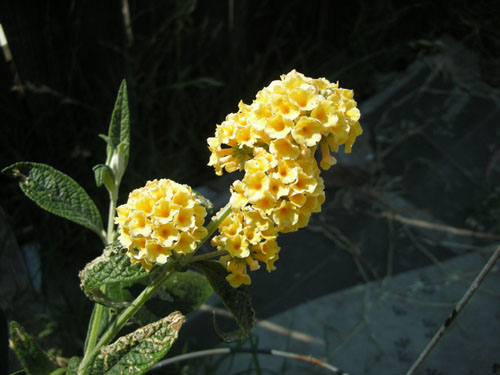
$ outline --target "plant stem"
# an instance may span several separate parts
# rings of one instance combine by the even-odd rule
[[[413,375],[418,368],[423,362],[454,321],[467,304],[473,295],[479,287],[485,278],[500,258],[500,247],[499,245],[483,268],[454,308],[444,323],[439,329],[415,362],[405,375]]]
[[[207,229],[208,235],[204,238],[199,246],[200,248],[206,240],[215,232],[223,220],[228,216],[231,211],[231,206],[229,201],[224,207],[220,209],[214,217],[212,217],[211,222],[207,225]]]
[[[219,251],[215,251],[203,254],[196,256],[194,256],[190,258],[188,263],[194,262],[196,261],[209,259],[227,253],[227,251],[225,250],[217,250]],[[183,260],[181,260],[182,265],[183,264],[188,264]]]
[[[152,369],[157,370],[161,369],[173,363],[189,360],[200,357],[214,355],[249,353],[255,355],[268,355],[286,358],[309,363],[319,366],[329,371],[330,373],[340,375],[350,375],[347,373],[342,371],[338,368],[309,355],[299,354],[272,349],[262,349],[257,347],[247,348],[233,347],[231,348],[217,348],[205,350],[178,355],[158,362]]]
[[[104,313],[104,309],[106,309],[106,307],[100,304],[96,304],[95,308],[85,351],[84,356],[94,349],[98,338],[99,330]],[[106,235],[104,241],[105,246],[111,244],[114,238],[114,219],[115,213],[118,194],[118,186],[113,191],[109,191],[110,202],[109,207],[108,219],[108,223]],[[106,294],[106,286],[102,286],[101,291]]]
[[[106,241],[107,239],[107,245],[111,244],[113,242],[115,233],[114,230],[114,220],[118,195],[118,185],[116,188],[109,192],[110,200],[110,202],[108,214],[108,223]]]
[[[222,222],[231,212],[232,208],[229,201],[225,206],[218,211],[216,215],[213,216],[210,222],[207,226],[207,234],[200,242],[195,250],[191,253],[184,257],[183,264],[186,264],[190,262],[190,260],[195,254],[212,235],[218,228]]]

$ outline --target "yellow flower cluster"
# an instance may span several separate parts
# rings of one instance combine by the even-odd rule
[[[293,70],[259,92],[251,105],[239,102],[239,112],[228,115],[223,123],[217,126],[215,136],[207,140],[211,155],[209,164],[215,168],[216,174],[221,175],[224,169],[228,172],[244,170],[244,179],[235,181],[232,187],[231,205],[233,210],[219,228],[220,235],[213,237],[212,244],[220,250],[226,250],[229,254],[221,258],[229,272],[228,281],[236,287],[242,284],[251,284],[247,271],[247,265],[252,270],[259,268],[258,260],[264,262],[268,271],[274,270],[274,263],[278,258],[279,247],[276,242],[277,234],[294,231],[307,225],[311,214],[320,211],[325,198],[324,185],[314,154],[319,145],[321,156],[320,166],[326,170],[337,161],[330,153],[339,151],[339,146],[344,145],[345,152],[349,153],[356,138],[362,131],[359,121],[360,113],[353,98],[352,90],[343,89],[323,78],[311,79]]]
[[[118,207],[115,221],[119,226],[119,242],[128,249],[127,253],[133,263],[140,262],[145,269],[150,270],[154,263],[165,263],[173,252],[180,254],[187,254],[195,250],[200,240],[207,234],[207,230],[203,227],[206,211],[199,200],[189,186],[180,184],[167,179],[148,181],[144,187],[135,190],[130,193],[127,203]]]

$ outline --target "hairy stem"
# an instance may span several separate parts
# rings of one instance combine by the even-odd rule
[[[110,202],[108,214],[108,222],[106,239],[107,241],[107,245],[111,244],[113,242],[115,234],[114,227],[114,219],[116,210],[116,206],[118,197],[118,185],[116,188],[109,192],[110,200]]]
[[[98,338],[99,330],[104,314],[104,310],[106,307],[100,304],[96,304],[88,336],[87,344],[85,350],[84,356],[94,349]],[[113,242],[115,233],[114,230],[114,219],[118,194],[118,186],[113,191],[109,191],[110,202],[109,207],[107,232],[106,233],[104,241],[105,247]],[[106,286],[102,286],[101,290],[105,295],[106,291]]]
[[[182,264],[188,264],[197,252],[203,245],[213,234],[218,228],[222,222],[231,212],[232,208],[229,201],[225,206],[218,211],[216,215],[213,216],[210,222],[207,226],[207,234],[200,242],[195,250],[191,253],[182,258]]]
[[[224,254],[228,252],[225,250],[217,250],[219,251],[215,251],[199,255],[191,257],[189,260],[189,263],[202,260],[205,260],[219,256]],[[185,260],[181,261],[182,264],[186,264]]]

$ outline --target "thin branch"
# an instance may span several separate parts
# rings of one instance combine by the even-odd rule
[[[340,375],[349,375],[349,374],[336,367],[322,361],[309,355],[304,355],[272,349],[244,348],[218,348],[216,349],[212,349],[199,351],[180,355],[158,362],[155,366],[152,367],[152,370],[160,369],[170,364],[200,357],[213,355],[232,354],[238,354],[242,353],[251,354],[262,354],[282,357],[305,362],[319,366],[328,370],[333,374]]]
[[[441,327],[440,327],[426,347],[406,374],[407,375],[413,375],[418,368],[424,361],[458,316],[464,308],[496,263],[500,258],[500,247],[499,245],[493,254],[457,304]]]
[[[226,254],[228,252],[225,250],[219,250],[215,251],[198,255],[194,256],[189,259],[189,263],[197,261],[210,259],[218,256]],[[181,259],[181,261],[182,264],[187,264],[182,261]]]
[[[122,15],[127,43],[127,47],[131,47],[133,43],[134,39],[134,37],[131,23],[130,10],[129,4],[128,0],[122,0]]]
[[[433,223],[426,221],[417,219],[413,219],[401,216],[401,215],[386,211],[376,216],[380,216],[406,224],[423,228],[433,230],[441,231],[446,232],[457,235],[465,236],[488,239],[492,239],[499,240],[500,236],[495,234],[478,232],[473,231],[465,229],[458,228],[446,225],[441,224]]]

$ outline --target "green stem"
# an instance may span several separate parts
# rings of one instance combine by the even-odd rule
[[[101,324],[101,320],[103,319],[104,311],[106,307],[100,304],[96,304],[95,308],[85,351],[84,356],[94,349],[98,338],[99,331]],[[113,191],[109,191],[110,202],[109,207],[108,219],[108,223],[106,235],[104,240],[106,245],[112,244],[114,237],[114,220],[116,208],[117,199],[118,195],[118,186]],[[101,291],[106,294],[106,286],[102,286]]]
[[[213,216],[210,222],[206,227],[207,231],[207,235],[202,239],[195,250],[191,253],[182,258],[182,264],[186,264],[190,262],[193,257],[196,253],[213,234],[218,228],[222,222],[231,212],[232,208],[229,202],[223,207],[219,210],[215,216]]]
[[[113,242],[115,233],[114,228],[114,219],[116,210],[116,206],[118,197],[118,188],[117,186],[114,190],[109,192],[110,200],[109,210],[108,215],[108,223],[106,241],[107,239],[107,245],[111,244]]]
[[[231,206],[229,201],[224,207],[220,209],[214,217],[212,217],[211,221],[207,226],[207,230],[208,234],[207,235],[202,241],[199,247],[201,247],[206,240],[217,230],[223,220],[229,215],[231,211]]]
[[[56,370],[54,370],[54,371],[49,374],[51,375],[59,375],[66,374],[67,370],[67,368],[60,368]]]
[[[99,330],[104,311],[104,306],[96,303],[92,321],[88,338],[87,343],[84,354],[86,354],[95,347],[98,337]]]
[[[193,256],[190,258],[188,263],[189,263],[197,261],[204,260],[219,256],[227,253],[227,251],[225,250],[219,250],[215,251],[203,254],[197,256]],[[181,260],[181,264],[185,265],[186,263],[185,259]]]

